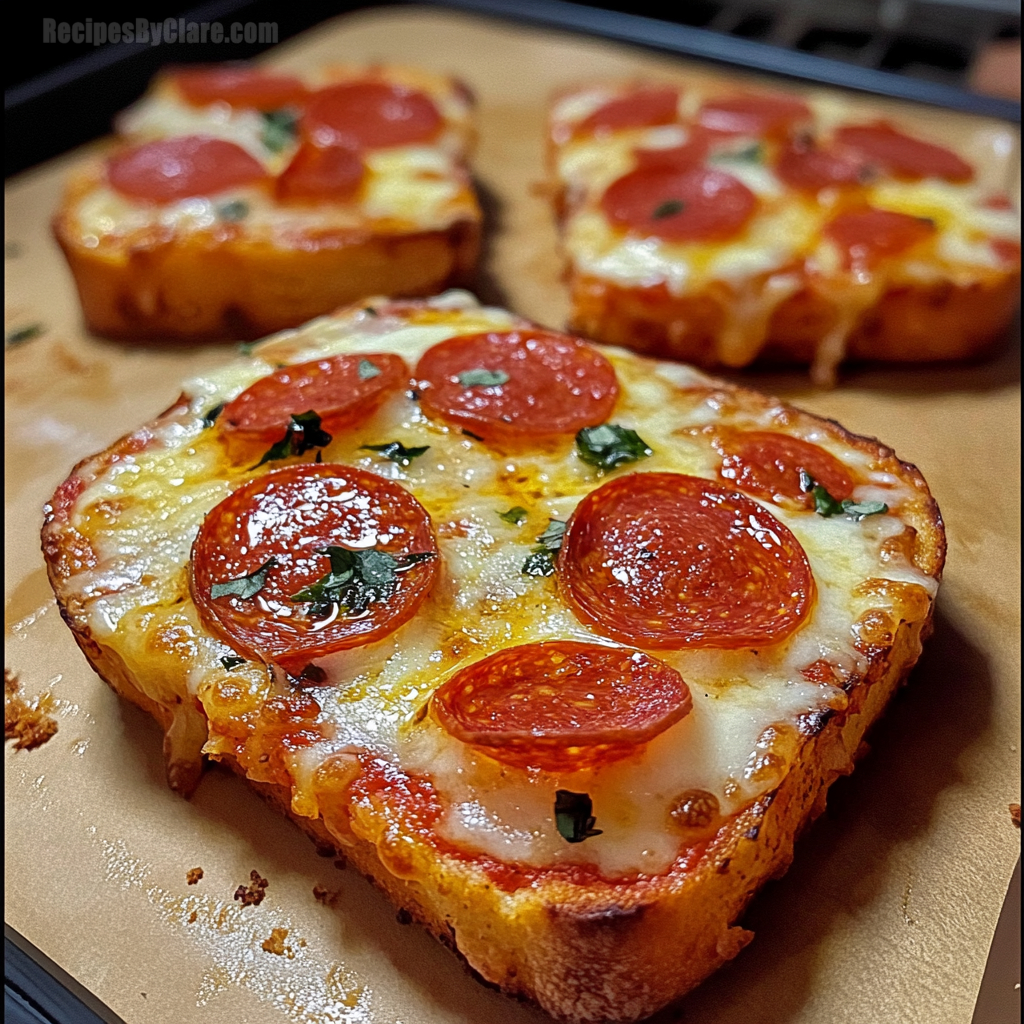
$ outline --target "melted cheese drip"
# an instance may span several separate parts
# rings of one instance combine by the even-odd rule
[[[365,425],[333,440],[323,459],[358,466],[399,482],[417,496],[432,516],[443,560],[443,577],[416,617],[391,636],[366,647],[333,655],[320,662],[332,685],[314,690],[327,739],[293,758],[293,808],[302,815],[319,813],[310,785],[316,767],[337,750],[366,748],[432,780],[445,806],[439,832],[460,847],[526,865],[591,862],[607,876],[666,870],[683,840],[669,812],[682,791],[697,788],[713,793],[729,814],[779,783],[789,764],[757,767],[758,741],[770,726],[795,729],[801,714],[846,704],[842,690],[806,682],[799,670],[822,657],[850,673],[865,667],[850,628],[866,609],[886,606],[886,597],[854,597],[860,583],[876,578],[910,582],[934,595],[936,582],[909,565],[883,561],[880,546],[906,529],[896,513],[858,523],[768,507],[798,537],[811,563],[820,596],[807,622],[789,640],[762,650],[652,652],[677,668],[691,687],[695,707],[689,716],[628,759],[591,771],[556,776],[501,766],[447,735],[431,718],[417,715],[435,688],[457,670],[505,646],[551,639],[581,639],[614,645],[580,624],[557,595],[553,580],[524,576],[519,569],[550,517],[566,520],[581,498],[604,480],[571,453],[572,442],[501,458],[481,443],[425,418],[417,403],[399,393]],[[233,652],[202,629],[188,595],[186,569],[190,547],[207,511],[252,473],[244,466],[228,467],[215,430],[204,430],[199,416],[213,405],[230,399],[277,363],[342,352],[397,351],[412,365],[427,347],[457,334],[510,328],[516,321],[505,311],[477,307],[465,293],[449,293],[413,320],[364,312],[322,319],[260,345],[253,357],[187,384],[191,408],[157,430],[157,445],[108,466],[79,499],[73,525],[90,538],[99,564],[69,581],[97,639],[117,651],[152,698],[172,706],[181,687],[181,658],[190,692],[209,700],[208,679],[224,676],[218,659]],[[704,387],[706,378],[687,367],[646,362],[628,352],[608,350],[623,391],[613,422],[638,429],[656,454],[619,472],[673,471],[714,478],[719,458],[696,428],[721,419],[720,399]],[[603,834],[576,846],[563,842],[552,818],[556,788],[590,793]],[[873,471],[869,459],[821,430],[801,434],[846,461],[896,508],[912,492],[897,479]],[[152,670],[152,643],[171,620],[189,644],[177,648],[174,679]],[[358,450],[360,445],[396,440],[430,449],[405,468]],[[729,421],[753,429],[781,429],[777,408]],[[512,504],[527,508],[530,520],[519,529],[498,518]],[[247,664],[238,678],[258,680],[259,667]],[[222,741],[212,736],[206,750],[216,754]]]

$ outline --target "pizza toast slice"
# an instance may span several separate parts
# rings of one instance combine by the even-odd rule
[[[1020,217],[1008,195],[979,172],[978,155],[966,156],[930,139],[914,125],[867,117],[840,98],[769,91],[695,78],[680,83],[608,82],[582,86],[555,97],[549,120],[549,159],[571,294],[571,327],[599,341],[707,366],[743,367],[756,360],[808,363],[817,382],[831,383],[843,358],[911,362],[969,358],[984,353],[1004,334],[1020,301]],[[992,144],[991,158],[1014,145],[1009,135]]]
[[[105,156],[74,172],[52,226],[74,276],[86,323],[96,334],[125,339],[251,339],[298,324],[368,294],[423,295],[472,280],[480,244],[481,214],[466,164],[474,138],[472,94],[456,79],[408,68],[333,66],[294,75],[236,65],[173,69],[160,75],[147,95],[117,119],[118,138]]]
[[[822,808],[830,783],[851,770],[865,733],[916,662],[929,629],[946,547],[941,518],[921,474],[877,440],[691,369],[551,331],[456,292],[423,301],[372,300],[267,340],[223,370],[188,382],[170,410],[76,467],[46,507],[42,539],[47,571],[65,621],[100,677],[163,724],[169,784],[189,794],[208,758],[234,769],[323,846],[333,847],[490,982],[568,1022],[639,1021],[691,989],[752,939],[739,920],[759,886],[788,867],[797,835]]]

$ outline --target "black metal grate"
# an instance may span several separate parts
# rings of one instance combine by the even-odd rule
[[[885,70],[954,86],[966,86],[967,75],[980,50],[992,40],[1020,38],[1020,9],[1015,0],[985,0],[951,3],[946,0],[760,0],[702,0],[674,5],[641,2],[632,4],[600,2],[588,4],[608,10],[626,11],[741,38],[755,40],[869,68]]]

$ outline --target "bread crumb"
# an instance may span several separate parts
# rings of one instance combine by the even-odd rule
[[[328,907],[332,907],[336,906],[341,896],[341,892],[329,889],[320,885],[313,886],[313,895],[317,901]]]
[[[58,723],[46,711],[44,698],[38,699],[34,705],[27,704],[19,694],[20,684],[17,676],[10,670],[5,667],[4,673],[5,685],[5,739],[15,739],[15,750],[33,749],[47,742],[58,730]]]
[[[200,867],[190,869],[187,873],[186,879],[188,885],[192,885],[197,884],[199,880],[203,878],[203,869]]]
[[[285,945],[285,940],[289,934],[289,930],[285,928],[274,928],[269,938],[263,941],[261,945],[262,949],[267,952],[279,956],[286,956],[290,959],[294,958],[294,952],[290,946]]]
[[[193,923],[197,920],[198,916],[197,911],[193,910],[189,916],[188,923]]]
[[[1017,803],[1009,804],[1009,809],[1012,823],[1019,829],[1021,826],[1021,805]]]
[[[233,897],[236,900],[240,900],[243,906],[258,905],[264,900],[265,891],[268,886],[268,881],[260,876],[255,869],[250,872],[250,885],[240,885],[236,890]]]

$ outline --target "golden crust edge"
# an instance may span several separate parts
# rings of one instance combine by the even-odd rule
[[[170,338],[182,341],[255,339],[302,323],[371,294],[422,296],[473,282],[482,242],[482,215],[456,219],[444,228],[384,234],[366,230],[327,233],[301,247],[290,248],[242,237],[215,244],[201,237],[178,237],[145,246],[122,245],[113,252],[86,246],[74,230],[67,198],[52,221],[52,230],[72,272],[87,328],[97,335],[137,342]]]

